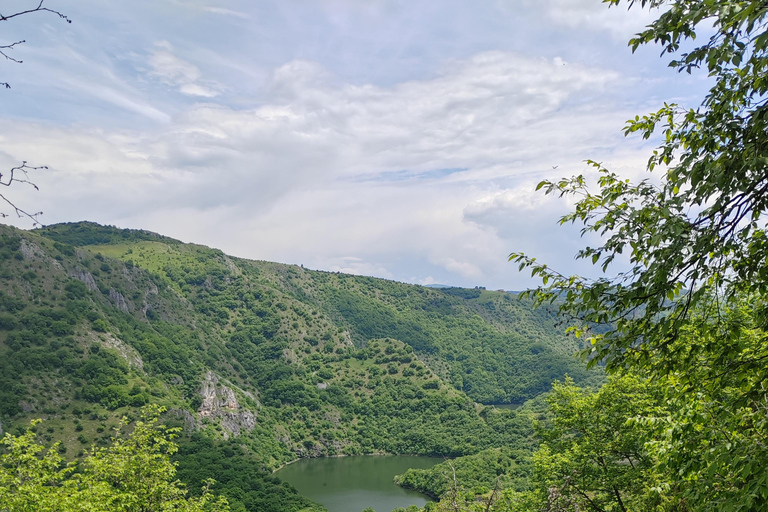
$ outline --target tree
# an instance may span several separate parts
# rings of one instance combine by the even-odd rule
[[[653,461],[645,449],[645,428],[630,419],[655,415],[659,402],[657,391],[646,382],[633,376],[613,377],[597,392],[590,392],[577,387],[570,378],[563,383],[555,383],[548,399],[553,419],[538,428],[542,444],[534,457],[540,496],[546,496],[547,510],[584,510],[603,511],[652,510],[658,497],[649,491],[654,485]]]
[[[648,179],[634,184],[590,160],[600,174],[597,191],[591,191],[584,176],[541,182],[537,187],[551,193],[578,198],[575,210],[562,218],[560,223],[582,223],[582,232],[604,235],[602,246],[582,248],[576,258],[587,259],[607,272],[618,255],[629,253],[630,269],[593,280],[577,276],[565,276],[521,253],[512,253],[509,258],[543,279],[543,286],[528,293],[541,302],[562,300],[561,311],[576,323],[575,332],[588,335],[591,345],[587,352],[591,364],[606,362],[611,369],[627,364],[653,364],[652,360],[673,363],[667,351],[695,308],[717,312],[722,300],[747,291],[764,295],[768,289],[768,239],[765,232],[765,214],[768,207],[768,30],[768,5],[764,1],[710,0],[630,0],[628,4],[649,7],[667,6],[667,10],[643,32],[629,42],[633,49],[653,41],[662,45],[663,53],[676,54],[684,40],[695,40],[697,28],[704,23],[714,23],[716,31],[707,42],[669,62],[671,67],[690,73],[704,66],[715,82],[699,108],[686,109],[667,103],[658,112],[628,121],[625,134],[640,132],[645,139],[661,128],[664,142],[648,159],[648,172],[663,168],[659,185]],[[591,330],[595,324],[604,325],[608,331]],[[603,0],[613,6],[621,0]]]
[[[0,456],[0,510],[12,512],[48,512],[100,511],[151,512],[169,511],[200,512],[226,512],[228,508],[224,498],[215,499],[206,488],[200,498],[186,498],[186,491],[175,477],[176,465],[169,460],[177,447],[171,440],[176,431],[157,424],[162,409],[156,406],[147,406],[142,413],[142,420],[136,422],[133,431],[128,435],[118,432],[111,446],[104,448],[94,448],[78,468],[74,463],[65,464],[55,445],[48,449],[36,442],[34,431],[39,420],[34,422],[25,434],[17,437],[7,433],[3,440],[7,452]]]
[[[662,390],[666,405],[664,413],[644,417],[640,422],[646,433],[646,449],[656,462],[657,474],[665,474],[666,486],[661,492],[667,496],[670,507],[677,506],[681,510],[721,511],[726,510],[764,510],[768,508],[768,476],[764,470],[768,465],[768,406],[766,390],[768,379],[768,334],[759,324],[766,322],[762,312],[754,308],[751,299],[747,298],[728,307],[716,318],[695,314],[670,349],[676,356],[686,361],[686,371],[675,371],[656,381]]]
[[[561,218],[561,223],[580,223],[583,234],[596,233],[603,237],[599,247],[584,247],[576,256],[601,266],[603,277],[592,279],[561,274],[528,256],[514,252],[509,258],[542,279],[542,286],[526,293],[540,303],[556,303],[576,334],[591,341],[583,353],[590,365],[605,363],[608,370],[617,374],[638,373],[665,386],[666,413],[637,419],[647,431],[646,449],[654,456],[656,471],[665,477],[666,510],[760,510],[768,506],[768,479],[763,469],[768,462],[768,393],[766,389],[768,353],[768,240],[765,223],[768,201],[768,2],[752,0],[629,0],[629,6],[663,7],[660,16],[629,43],[633,50],[648,43],[660,43],[664,53],[674,56],[669,66],[690,74],[704,68],[714,83],[700,106],[693,109],[667,103],[657,112],[628,121],[624,134],[638,133],[647,139],[660,129],[663,141],[648,160],[647,172],[660,172],[655,182],[648,178],[635,184],[590,160],[600,174],[594,191],[584,176],[541,182],[538,187],[548,193],[577,197],[575,210]],[[714,24],[714,34],[705,42],[696,46],[696,35],[702,24]],[[615,258],[628,254],[629,269],[613,272]],[[622,0],[603,0],[617,6]],[[684,43],[694,47],[681,53]]]
[[[47,169],[47,166],[30,166],[24,160],[20,165],[13,167],[4,174],[0,172],[0,185],[9,187],[15,183],[27,184],[38,190],[37,186],[29,180],[28,171]],[[8,14],[0,14],[0,22],[8,21],[18,17],[42,12],[52,14],[69,23],[72,21],[61,12],[44,6],[45,0],[35,0],[30,7]],[[0,200],[6,204],[17,217],[30,219],[34,224],[38,224],[38,217],[42,212],[31,213],[19,207],[5,195],[0,192]],[[0,57],[13,63],[21,64],[22,61],[12,56],[11,52],[27,41],[19,40],[0,44]],[[0,86],[10,89],[11,85],[7,82],[0,82]],[[0,210],[0,218],[5,218],[10,215]]]

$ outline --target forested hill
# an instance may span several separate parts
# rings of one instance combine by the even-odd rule
[[[153,273],[159,285],[167,286],[189,302],[195,314],[203,316],[220,328],[244,330],[242,314],[255,311],[281,325],[286,339],[303,337],[311,345],[351,341],[357,347],[364,347],[368,339],[392,338],[407,344],[439,376],[480,403],[520,403],[549,389],[552,381],[568,373],[578,382],[586,376],[582,365],[571,356],[578,348],[574,339],[563,336],[552,313],[543,308],[535,310],[512,294],[478,289],[448,288],[434,289],[368,277],[308,270],[298,266],[244,260],[226,256],[221,251],[183,243],[146,231],[122,230],[89,223],[53,225],[36,232],[60,243],[84,248],[97,256],[115,258]],[[283,311],[279,302],[282,297],[300,304],[297,311]]]
[[[578,348],[555,328],[555,317],[506,293],[451,288],[433,289],[378,279],[309,270],[295,266],[233,258],[208,247],[183,243],[151,233],[77,223],[24,231],[0,225],[0,424],[4,430],[18,431],[30,418],[44,418],[41,435],[48,443],[61,438],[66,457],[76,457],[91,445],[106,443],[118,418],[152,402],[170,409],[166,419],[185,426],[191,436],[181,445],[179,475],[195,490],[207,476],[222,480],[221,453],[258,461],[245,489],[240,470],[225,478],[245,510],[300,510],[308,503],[271,479],[265,471],[297,457],[363,453],[462,455],[500,446],[527,447],[531,429],[527,419],[475,403],[520,402],[547,390],[552,381],[567,373],[578,381],[591,377],[571,355]]]

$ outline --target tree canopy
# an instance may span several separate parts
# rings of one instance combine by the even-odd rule
[[[663,142],[648,159],[647,171],[662,171],[657,180],[646,179],[634,184],[593,161],[588,162],[600,172],[595,191],[583,175],[538,184],[547,193],[576,197],[576,208],[559,222],[583,224],[582,232],[602,234],[602,246],[583,248],[576,256],[601,266],[605,274],[596,280],[561,274],[525,254],[513,253],[509,258],[543,279],[543,286],[530,292],[540,302],[562,300],[561,311],[577,322],[577,333],[587,334],[593,345],[587,350],[591,363],[606,362],[611,367],[645,362],[655,355],[667,356],[669,347],[696,308],[716,312],[721,302],[742,293],[764,294],[768,288],[768,242],[765,231],[765,214],[768,207],[768,146],[766,142],[768,103],[768,34],[766,23],[768,5],[761,1],[707,0],[640,0],[628,4],[667,9],[648,28],[630,41],[632,49],[654,42],[662,45],[663,53],[675,56],[669,66],[688,74],[703,68],[714,82],[702,104],[691,109],[668,103],[656,112],[627,121],[625,134],[639,133],[647,139],[660,130]],[[679,54],[685,41],[695,41],[697,30],[706,23],[714,24],[715,32],[706,42]],[[629,255],[629,268],[612,274],[613,262],[623,254]],[[608,330],[589,330],[596,324],[606,325]],[[617,6],[621,0],[605,0]]]
[[[21,436],[6,435],[3,439],[6,451],[0,458],[0,510],[19,512],[129,511],[133,512],[146,511],[224,512],[229,509],[225,500],[214,498],[206,489],[200,498],[186,498],[186,491],[179,481],[175,480],[176,466],[169,458],[177,449],[171,439],[175,431],[158,424],[161,409],[156,406],[149,406],[144,409],[143,419],[136,422],[132,432],[128,435],[118,432],[109,447],[94,448],[80,466],[64,463],[55,446],[47,449],[36,441],[35,432],[39,419]]]
[[[763,1],[709,0],[603,0],[611,5],[661,9],[657,19],[628,43],[634,51],[642,45],[659,44],[675,70],[688,73],[705,72],[713,85],[698,107],[665,104],[656,112],[629,120],[624,131],[648,139],[659,136],[660,144],[647,161],[648,178],[635,183],[623,178],[600,163],[588,161],[599,172],[596,185],[583,175],[538,184],[546,193],[576,198],[576,207],[559,222],[581,224],[582,234],[600,234],[600,245],[581,249],[575,256],[600,266],[604,274],[597,279],[563,275],[524,253],[512,253],[509,258],[542,279],[542,286],[526,292],[540,303],[556,303],[576,334],[590,341],[582,353],[590,365],[605,363],[610,372],[650,379],[660,390],[657,410],[626,419],[642,426],[643,452],[652,465],[659,510],[757,510],[766,507],[768,481],[762,468],[768,452],[763,441],[768,435],[766,393],[768,258],[765,218],[768,208],[768,5]],[[540,460],[563,459],[555,466],[573,468],[579,461],[572,450],[561,447]],[[568,490],[568,478],[553,476],[549,489]],[[608,502],[594,510],[623,509]],[[701,43],[696,36],[702,32],[713,34]],[[560,421],[572,417],[565,408],[554,412],[565,416]],[[545,448],[559,447],[551,438]],[[599,497],[598,488],[587,496]]]

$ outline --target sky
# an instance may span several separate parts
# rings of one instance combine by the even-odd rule
[[[18,183],[0,192],[28,211],[43,211],[42,224],[87,220],[125,228],[145,229],[245,258],[301,264],[308,268],[361,274],[413,283],[519,290],[539,284],[506,260],[511,252],[525,252],[564,274],[598,275],[592,266],[573,260],[579,248],[600,241],[581,237],[577,226],[558,226],[571,201],[534,192],[538,181],[580,174],[595,176],[584,161],[590,158],[631,179],[640,179],[655,142],[622,135],[626,119],[658,109],[667,100],[695,107],[707,91],[705,78],[675,73],[655,46],[632,53],[626,42],[657,16],[658,12],[607,6],[599,0],[185,0],[79,1],[46,0],[45,6],[65,13],[71,24],[50,13],[34,13],[1,22],[0,44],[25,41],[7,52],[22,63],[0,60],[0,80],[12,86],[0,92],[0,173],[22,162],[46,167],[29,175],[40,191]],[[4,1],[2,15],[38,3],[26,0]],[[9,217],[4,222],[31,229],[31,221]]]

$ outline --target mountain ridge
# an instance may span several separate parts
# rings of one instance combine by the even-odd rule
[[[19,429],[31,417],[46,418],[45,440],[62,439],[68,457],[78,457],[87,446],[108,442],[109,431],[121,415],[132,415],[143,403],[159,403],[170,410],[167,420],[186,427],[190,439],[235,440],[266,471],[298,457],[367,453],[399,453],[458,456],[497,446],[514,446],[530,451],[532,431],[527,417],[477,403],[522,401],[547,390],[551,380],[572,372],[586,380],[592,378],[570,355],[577,346],[554,330],[555,317],[497,291],[452,289],[439,290],[367,277],[308,270],[299,266],[229,257],[219,250],[181,242],[149,232],[125,230],[88,223],[76,223],[26,231],[0,225],[0,370],[0,422],[8,429]]]

